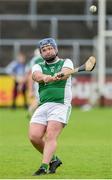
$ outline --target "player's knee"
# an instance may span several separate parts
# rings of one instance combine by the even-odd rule
[[[32,133],[30,133],[29,136],[29,138],[32,143],[36,143],[41,140],[41,137],[39,135]]]
[[[53,141],[51,140],[56,141],[56,137],[53,131],[52,130],[48,130],[46,133],[46,141]]]

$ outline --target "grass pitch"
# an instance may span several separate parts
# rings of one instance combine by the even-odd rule
[[[0,109],[0,179],[8,178],[15,179],[13,178],[31,179],[35,178],[40,179],[76,179],[105,179],[112,178],[112,112],[111,108],[94,109],[87,112],[83,112],[79,109],[73,108],[72,112],[68,126],[64,129],[58,141],[58,145],[57,154],[63,162],[62,166],[58,168],[57,173],[52,175],[47,175],[36,177],[32,176],[33,172],[40,166],[41,160],[41,156],[33,147],[29,142],[27,134],[29,121],[26,116],[27,112],[22,109],[13,110],[7,109]]]

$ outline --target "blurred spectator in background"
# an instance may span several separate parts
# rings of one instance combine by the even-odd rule
[[[12,107],[15,108],[16,106],[16,99],[19,93],[23,93],[22,94],[24,98],[24,105],[25,109],[27,107],[27,103],[26,90],[27,89],[26,86],[25,68],[25,64],[26,60],[25,54],[21,52],[19,52],[16,59],[11,62],[5,69],[6,73],[10,75],[14,78],[14,85],[13,94],[12,99],[13,97]]]
[[[88,111],[95,107],[98,107],[100,104],[100,96],[99,91],[97,86],[96,88],[92,89],[91,88],[91,92],[86,104],[81,107],[82,111]]]
[[[28,93],[29,103],[28,112],[28,116],[31,116],[36,108],[38,107],[39,100],[38,87],[38,83],[33,81],[32,78],[32,69],[33,65],[37,64],[41,62],[43,62],[43,58],[41,57],[39,49],[37,48],[34,52],[34,56],[32,58],[26,66],[25,70],[28,84]]]

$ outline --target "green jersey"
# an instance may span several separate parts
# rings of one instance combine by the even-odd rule
[[[45,83],[39,83],[39,94],[40,104],[43,104],[49,102],[53,102],[66,104],[70,104],[71,102],[72,95],[71,90],[71,77],[69,77],[69,78],[65,80],[61,80],[53,82]],[[32,73],[36,71],[40,71],[44,74],[50,75],[52,76],[59,72],[60,72],[63,67],[67,67],[73,69],[73,64],[71,60],[70,59],[62,60],[64,59],[60,59],[55,62],[56,63],[48,64],[45,61],[35,65],[32,69]]]

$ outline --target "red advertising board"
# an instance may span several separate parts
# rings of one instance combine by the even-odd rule
[[[98,86],[97,81],[96,81],[93,79],[89,77],[85,76],[78,77],[74,78],[73,77],[72,84],[73,84],[72,87],[73,98],[72,103],[74,105],[83,105],[87,103],[88,103],[88,99],[90,101],[94,101],[98,99],[99,98],[100,104],[103,105],[108,105],[106,106],[112,105],[112,77],[110,77],[106,78],[105,86],[104,87],[102,91],[103,92],[101,96],[99,97]]]

